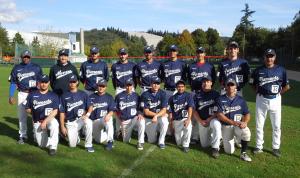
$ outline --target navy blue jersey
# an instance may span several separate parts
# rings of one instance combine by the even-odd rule
[[[218,113],[222,113],[229,119],[235,121],[241,121],[242,117],[247,114],[249,113],[248,107],[245,100],[240,96],[236,95],[233,99],[228,97],[227,95],[221,95],[216,101],[216,112]],[[222,124],[226,125],[230,125],[227,123],[222,122]]]
[[[215,69],[213,64],[206,62],[204,64],[200,64],[197,62],[195,62],[188,67],[188,79],[190,83],[192,91],[194,91],[201,90],[202,84],[202,79],[205,77],[210,76],[213,84],[215,83],[216,75]]]
[[[52,111],[59,108],[59,99],[57,95],[53,92],[49,91],[48,92],[44,94],[40,93],[41,92],[37,90],[32,92],[28,94],[26,101],[22,104],[24,104],[26,109],[31,109],[32,117],[34,122],[40,121],[45,119]]]
[[[29,90],[36,89],[36,84],[37,80],[42,74],[42,70],[40,66],[36,64],[32,63],[24,64],[25,63],[22,63],[15,65],[11,72],[9,79],[10,82],[16,84],[18,88],[19,91],[24,91]]]
[[[96,93],[89,96],[89,97],[93,105],[93,111],[90,116],[90,119],[95,120],[100,118],[104,118],[109,112],[114,111],[116,110],[116,106],[115,102],[113,98],[110,94],[106,93],[104,95],[100,95]]]
[[[194,102],[191,94],[187,92],[183,92],[185,93],[177,93],[174,95],[170,97],[169,102],[169,112],[172,113],[173,117],[173,120],[181,120],[188,117],[188,108],[190,107],[194,108]]]
[[[129,94],[125,91],[122,92],[116,96],[115,100],[119,117],[122,120],[126,120],[133,119],[136,115],[137,117],[138,112],[140,109],[139,105],[140,101],[140,98],[137,93],[133,92]]]
[[[275,95],[281,92],[282,88],[289,84],[289,82],[287,76],[286,71],[283,67],[276,65],[274,67],[270,68],[265,67],[265,65],[259,67],[254,70],[251,76],[250,83],[256,86],[258,90],[256,91],[260,94],[265,95]]]
[[[87,94],[84,92],[80,90],[76,91],[78,92],[74,92],[74,93],[69,91],[65,93],[61,96],[61,100],[59,110],[61,113],[65,113],[66,115],[66,121],[73,121],[82,116],[88,109],[92,104]]]
[[[159,78],[159,71],[161,64],[153,59],[152,63],[149,63],[145,60],[143,60],[143,61],[137,64],[135,72],[135,76],[141,80],[141,86],[150,86],[152,78],[157,77]]]
[[[220,72],[219,76],[219,80],[222,85],[224,85],[224,84],[228,78],[232,78],[236,80],[237,84],[237,89],[239,90],[243,88],[248,81],[250,70],[250,68],[247,61],[244,59],[239,59],[231,61],[232,60],[226,59],[224,61],[220,63],[219,68],[219,72]]]
[[[91,90],[95,91],[97,89],[97,85],[95,84],[101,79],[105,79],[107,82],[109,79],[109,71],[106,63],[100,60],[96,63],[95,63],[90,59],[87,61],[83,62],[80,68],[80,81],[83,83],[86,90]]]
[[[135,63],[128,61],[128,63],[122,64],[119,60],[118,62],[113,64],[111,68],[112,76],[112,80],[114,88],[118,87],[125,88],[125,82],[129,79],[135,80],[134,79],[134,73],[136,65]]]
[[[156,113],[161,112],[159,111],[163,108],[167,108],[168,104],[168,103],[165,92],[162,90],[157,90],[159,91],[155,93],[151,91],[151,89],[147,90],[149,91],[144,92],[141,96],[141,108],[146,109],[148,109],[153,112]]]
[[[169,60],[165,62],[161,65],[161,78],[164,80],[166,89],[175,89],[176,87],[176,83],[180,80],[186,80],[186,75],[187,67],[185,62],[181,60],[177,59],[178,60],[174,61]]]
[[[214,114],[215,103],[216,99],[221,95],[217,92],[218,91],[212,90],[208,92],[201,91],[195,94],[194,97],[195,109],[199,115],[202,120],[206,120],[206,119]]]

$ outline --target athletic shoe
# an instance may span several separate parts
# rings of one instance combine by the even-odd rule
[[[216,159],[220,156],[219,151],[218,149],[214,148],[212,148],[212,157]]]
[[[138,151],[139,150],[143,150],[144,143],[138,143],[137,146]]]
[[[263,150],[258,148],[255,148],[253,151],[254,154],[258,154],[263,153]]]
[[[279,149],[273,149],[273,155],[277,157],[280,157],[281,155],[281,153]]]
[[[251,162],[253,160],[246,154],[248,153],[245,152],[241,153],[240,158],[240,159],[247,162]]]
[[[113,147],[113,141],[109,141],[106,146],[106,150],[109,151],[111,151]]]
[[[159,144],[159,148],[161,149],[165,149],[165,144]]]
[[[235,146],[238,148],[242,148],[242,147],[241,143],[235,143]]]
[[[189,147],[183,147],[183,152],[188,153],[189,151]]]
[[[92,153],[94,152],[94,148],[92,147],[88,147],[86,148],[87,152]]]
[[[49,155],[52,156],[56,155],[56,149],[50,149],[49,151]]]
[[[24,137],[20,137],[18,141],[18,144],[24,144],[27,140],[28,139]]]

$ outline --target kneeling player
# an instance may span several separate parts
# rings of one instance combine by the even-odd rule
[[[148,142],[151,143],[155,143],[157,140],[157,135],[158,125],[160,134],[158,144],[161,149],[165,149],[165,138],[169,123],[168,120],[168,116],[166,113],[168,103],[167,102],[166,95],[164,91],[160,89],[160,85],[161,81],[158,77],[153,77],[151,83],[151,88],[143,93],[141,97],[141,106],[143,109],[144,116],[146,121],[146,128],[145,130],[148,138]]]
[[[240,158],[244,161],[250,162],[251,158],[247,155],[246,151],[248,146],[248,142],[250,141],[251,135],[250,129],[246,126],[250,120],[250,114],[246,102],[242,97],[237,95],[237,88],[236,90],[237,85],[235,80],[230,78],[226,82],[226,94],[219,97],[216,102],[217,110],[217,115],[218,119],[222,122],[222,134],[223,138],[224,150],[226,153],[231,154],[235,151],[234,142],[234,136],[241,140],[241,153]]]
[[[70,148],[71,147],[75,147],[80,141],[79,135],[79,131],[84,127],[85,142],[85,146],[88,152],[94,152],[92,141],[92,122],[89,117],[93,109],[91,101],[86,93],[78,89],[78,79],[76,75],[71,75],[69,82],[69,91],[65,93],[61,97],[61,105],[59,109],[60,113],[60,122],[61,132],[64,136],[68,138]]]
[[[58,96],[54,93],[48,90],[49,84],[49,77],[46,75],[42,75],[38,81],[39,90],[33,92],[29,94],[25,102],[24,103],[26,111],[32,115],[33,121],[33,125],[34,139],[37,143],[39,147],[49,147],[49,155],[54,156],[56,153],[58,142],[59,125],[55,117],[58,113],[59,101]],[[48,139],[48,130],[50,134]]]
[[[107,137],[107,141],[106,150],[110,151],[111,149],[112,151],[113,141],[113,135],[114,131],[113,124],[113,113],[116,109],[116,106],[113,98],[110,94],[106,93],[107,83],[105,79],[100,79],[97,83],[97,93],[90,95],[90,99],[93,104],[93,112],[92,112],[90,117],[93,121],[93,137],[96,142],[100,143],[103,141],[104,133],[104,131]]]

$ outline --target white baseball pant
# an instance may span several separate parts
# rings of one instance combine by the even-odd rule
[[[38,146],[43,148],[45,147],[49,147],[49,149],[57,149],[58,141],[59,141],[58,137],[59,133],[59,125],[58,121],[54,118],[47,124],[47,129],[43,130],[42,130],[40,126],[42,124],[39,122],[33,123],[33,126],[34,140],[37,142]],[[48,135],[48,130],[50,131],[50,135]]]
[[[78,118],[74,121],[65,123],[67,131],[67,134],[69,142],[69,146],[72,147],[76,147],[76,146],[80,141],[79,135],[79,131],[83,128],[84,128],[85,142],[85,147],[92,147],[92,141],[93,123],[90,119],[86,119],[84,120],[80,118]]]
[[[212,119],[209,124],[209,126],[205,127],[199,123],[198,124],[199,128],[199,132],[198,132],[200,139],[200,143],[203,148],[205,148],[211,146],[211,147],[219,150],[220,145],[220,141],[222,137],[222,133],[221,129],[222,127],[220,121],[217,119]]]
[[[192,132],[191,139],[193,140],[197,140],[198,141],[200,137],[199,138],[199,134],[200,130],[199,125],[196,119],[192,119]]]
[[[249,128],[247,127],[243,129],[240,128],[240,127],[229,125],[222,125],[222,129],[223,143],[225,153],[230,154],[234,153],[235,149],[234,142],[234,136],[238,138],[237,139],[245,141],[250,141],[251,137],[251,133]]]
[[[19,136],[24,138],[28,138],[27,133],[27,115],[24,105],[23,107],[23,102],[27,100],[26,99],[29,93],[19,91],[18,94],[18,110],[19,126]]]
[[[192,126],[191,122],[187,127],[184,126],[184,122],[187,118],[180,120],[174,120],[173,123],[175,133],[175,137],[176,143],[178,146],[182,145],[184,147],[189,147],[191,135],[192,130]]]
[[[126,120],[121,122],[121,127],[123,139],[123,142],[130,142],[132,132],[134,127],[137,127],[138,133],[138,142],[140,143],[144,143],[145,124],[145,119],[139,120],[138,121],[137,116],[132,119]]]
[[[148,142],[151,143],[156,143],[157,139],[157,131],[161,132],[160,133],[159,137],[158,144],[165,144],[165,138],[168,128],[169,123],[167,115],[161,117],[160,118],[159,116],[156,123],[152,123],[152,119],[145,119],[146,124],[145,129],[146,135],[147,133]]]
[[[105,123],[104,118],[100,118],[93,121],[93,136],[94,140],[98,143],[103,143],[105,141],[113,141],[114,128],[113,127],[113,120],[112,116],[108,122],[106,122]]]
[[[267,115],[268,111],[269,111],[271,123],[272,125],[272,148],[275,149],[279,149],[280,147],[281,139],[280,141],[281,135],[281,96],[279,93],[276,98],[272,99],[268,99],[258,94],[257,93],[256,100],[256,147],[260,149],[263,149],[264,137],[264,133],[263,128],[264,130],[264,125]]]
[[[174,95],[177,91],[178,90],[173,91],[164,89],[166,90],[164,90],[166,95],[166,100],[169,101],[170,97]],[[170,128],[168,128],[167,133],[167,135],[172,136],[173,134],[172,133],[172,129]]]

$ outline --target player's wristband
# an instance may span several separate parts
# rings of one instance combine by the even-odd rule
[[[11,83],[9,89],[9,97],[13,97],[14,95],[14,93],[16,89],[16,84],[15,83]]]

